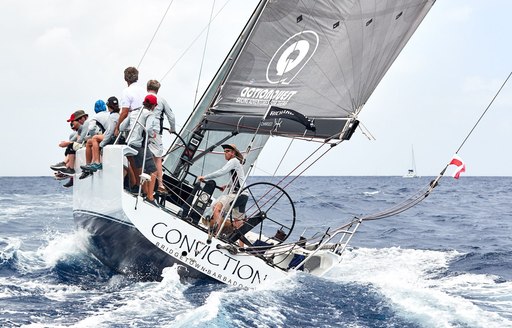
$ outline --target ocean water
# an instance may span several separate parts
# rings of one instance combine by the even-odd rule
[[[62,183],[47,177],[4,178],[0,179],[0,327],[448,327],[512,327],[512,177],[463,177],[459,180],[444,178],[434,193],[417,206],[395,217],[363,223],[343,261],[325,277],[320,278],[298,273],[282,281],[253,290],[240,290],[210,281],[200,280],[181,282],[174,267],[165,269],[162,282],[141,282],[128,279],[109,270],[87,251],[88,236],[85,232],[76,230],[73,223],[71,191],[62,187]],[[416,179],[404,179],[400,177],[301,177],[294,182],[290,190],[297,212],[296,234],[309,236],[330,226],[336,227],[356,216],[382,210],[392,206],[424,187],[431,180],[427,177]]]

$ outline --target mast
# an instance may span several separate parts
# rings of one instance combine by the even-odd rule
[[[170,171],[176,176],[180,175],[184,170],[187,171],[202,141],[204,134],[201,122],[204,118],[205,113],[211,108],[219,94],[223,84],[240,54],[264,8],[268,0],[261,0],[258,4],[245,26],[219,68],[217,72],[191,113],[179,133],[180,137],[175,140],[171,146],[171,151],[164,161],[164,167]],[[185,144],[179,145],[177,144],[185,142]]]
[[[414,149],[412,145],[411,145],[412,161],[412,168],[415,175],[417,175],[417,173],[415,161]]]

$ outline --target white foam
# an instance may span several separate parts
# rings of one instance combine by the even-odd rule
[[[361,248],[345,254],[344,261],[328,275],[329,279],[346,283],[369,284],[375,288],[394,305],[396,311],[405,318],[414,321],[423,326],[442,327],[450,327],[457,325],[476,327],[497,327],[512,326],[511,319],[489,310],[489,307],[512,308],[512,301],[509,296],[504,305],[500,302],[493,304],[493,300],[484,294],[479,295],[483,301],[474,299],[482,289],[504,295],[510,295],[512,288],[503,284],[495,283],[490,277],[483,275],[466,274],[461,276],[447,276],[440,274],[446,271],[449,261],[459,254],[455,251],[449,252],[403,249],[398,248],[376,249],[367,249]]]
[[[91,315],[71,327],[109,327],[113,325],[126,326],[168,326],[173,318],[183,313],[192,311],[194,306],[187,301],[182,292],[187,289],[187,285],[181,283],[177,271],[177,267],[173,267],[164,269],[162,282],[141,282],[130,285],[126,288],[112,293],[114,301],[107,306],[90,314]],[[105,294],[98,294],[98,298],[104,298]],[[117,284],[117,278],[112,278],[116,280],[113,284]]]
[[[52,267],[56,265],[59,260],[66,259],[68,256],[73,255],[87,253],[87,245],[90,234],[88,232],[82,229],[78,229],[71,233],[67,233],[63,234],[58,232],[54,232],[48,231],[46,235],[47,241],[47,245],[39,248],[37,254],[43,258],[48,267]]]

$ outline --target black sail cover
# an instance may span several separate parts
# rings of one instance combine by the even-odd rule
[[[436,0],[344,0],[272,0],[267,3],[208,113],[205,126],[206,130],[252,132],[293,137],[300,136],[318,138],[339,137],[347,121],[356,116],[431,7]],[[267,115],[272,107],[298,113],[312,124],[310,128],[296,119]]]

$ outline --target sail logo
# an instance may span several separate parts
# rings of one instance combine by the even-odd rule
[[[266,74],[267,83],[275,84],[282,84],[286,85],[291,83],[314,55],[319,45],[319,38],[316,32],[307,30],[297,33],[289,38],[280,46],[271,59],[267,67]]]

